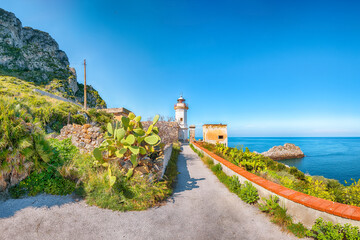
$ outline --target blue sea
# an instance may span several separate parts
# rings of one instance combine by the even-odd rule
[[[357,180],[360,179],[360,138],[358,137],[347,138],[339,137],[295,137],[291,138],[281,137],[229,137],[228,142],[229,147],[242,146],[247,147],[252,151],[256,151],[260,153],[268,150],[274,146],[283,145],[286,143],[292,143],[301,148],[305,155],[305,157],[301,159],[283,160],[282,162],[287,165],[296,167],[305,173],[312,175],[320,175],[327,178],[336,179],[344,184],[345,179],[349,183],[353,179]]]

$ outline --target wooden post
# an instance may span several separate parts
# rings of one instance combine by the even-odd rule
[[[87,110],[87,98],[86,83],[86,59],[84,59],[84,109]]]
[[[70,123],[71,113],[69,111],[68,118],[68,124],[67,122],[68,126]]]

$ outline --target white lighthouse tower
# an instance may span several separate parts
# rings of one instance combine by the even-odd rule
[[[188,134],[187,115],[188,106],[185,102],[185,100],[181,95],[177,100],[177,105],[176,103],[174,107],[175,111],[175,119],[178,123],[180,127],[179,132],[179,140],[182,141],[186,141],[188,138]]]

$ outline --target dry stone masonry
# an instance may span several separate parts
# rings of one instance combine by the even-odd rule
[[[179,130],[180,128],[178,123],[176,122],[159,121],[156,125],[159,129],[159,135],[161,139],[161,142],[165,145],[178,142],[179,136]],[[144,129],[148,129],[148,128],[152,123],[152,121],[145,121],[141,123],[143,124]]]
[[[70,124],[62,128],[59,136],[55,138],[61,140],[65,140],[63,139],[71,138],[72,144],[77,147],[79,148],[80,152],[84,153],[88,153],[93,151],[93,149],[99,146],[103,140],[103,135],[100,128],[99,127],[88,124],[83,125],[83,126],[75,124]]]
[[[70,124],[62,128],[60,135],[55,138],[62,140],[69,138],[71,138],[72,144],[78,148],[81,153],[88,153],[93,152],[94,148],[99,147],[103,140],[104,140],[104,136],[99,127],[88,124],[83,125]],[[147,177],[150,181],[161,178],[163,175],[167,164],[170,158],[172,150],[172,144],[167,144],[164,149],[156,159],[151,159],[150,157],[146,156],[141,159],[138,166],[134,170],[134,172]],[[156,125],[162,126],[162,132],[163,136],[167,136],[164,131],[171,130],[166,138],[164,138],[166,142],[173,141],[177,140],[177,135],[174,133],[178,132],[175,123],[164,122]],[[126,172],[133,167],[131,161],[128,159],[121,159],[119,158],[115,160],[118,161],[120,167]]]

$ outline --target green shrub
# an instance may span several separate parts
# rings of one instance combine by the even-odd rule
[[[40,172],[33,172],[25,179],[15,186],[9,189],[9,194],[10,192],[11,197],[16,198],[20,198],[19,197],[27,194],[30,196],[34,196],[40,193],[45,193],[55,195],[64,195],[71,194],[75,189],[75,183],[69,180],[63,178],[57,170],[51,167],[50,167]]]
[[[264,161],[266,165],[269,170],[276,170],[279,168],[277,167],[278,163],[277,162],[272,160],[273,159],[268,158],[264,158]]]
[[[18,198],[24,195],[34,196],[40,193],[44,193],[56,195],[64,195],[71,194],[75,189],[75,184],[73,181],[66,179],[60,174],[59,170],[62,166],[70,161],[79,153],[77,148],[71,144],[71,139],[66,139],[62,141],[55,139],[50,139],[48,144],[52,149],[52,154],[51,158],[44,169],[34,171],[25,179],[16,185],[9,189],[10,195],[14,198]]]
[[[25,162],[31,162],[34,166],[33,168],[37,170],[45,168],[51,157],[51,149],[47,141],[45,140],[43,131],[38,124],[34,124],[31,116],[27,110],[23,108],[14,100],[4,101],[0,96],[0,170],[5,172],[10,171],[13,169],[22,168]]]
[[[344,196],[344,203],[356,206],[360,206],[360,179],[356,182],[354,179],[353,182],[350,186],[345,187],[343,192]]]
[[[228,178],[228,186],[230,190],[230,191],[235,192],[235,193],[240,192],[241,188],[241,185],[239,181],[237,176],[234,175]]]
[[[335,200],[335,196],[331,194],[332,193],[328,191],[326,182],[319,180],[317,180],[311,177],[309,177],[307,178],[309,183],[306,189],[304,189],[304,192],[307,194],[317,197],[333,201]]]
[[[359,228],[350,224],[346,224],[342,227],[342,231],[344,235],[344,239],[351,240],[358,240],[360,239],[360,235]]]
[[[202,142],[201,144],[203,148],[204,148],[210,151],[215,151],[216,150],[216,146],[213,144],[208,143],[206,142]]]
[[[112,173],[117,179],[112,188],[109,189],[108,184],[108,175],[107,170],[94,172],[90,174],[89,178],[84,184],[85,196],[86,202],[90,205],[95,205],[104,208],[121,211],[134,210],[143,210],[155,205],[160,201],[166,198],[171,192],[165,181],[155,182],[150,183],[149,181],[137,174],[128,180],[125,173],[116,168],[112,168]]]
[[[300,180],[306,180],[306,177],[304,173],[300,171],[298,171],[295,175],[296,178]]]
[[[274,195],[276,196],[271,195],[268,199],[264,198],[262,199],[264,202],[264,204],[259,204],[259,209],[264,212],[272,214],[275,210],[275,209],[279,207],[278,200],[279,202],[279,200],[278,196]]]
[[[326,182],[328,191],[334,196],[334,200],[337,202],[344,203],[346,202],[345,187],[345,186],[340,183],[339,182],[339,181],[332,179],[327,179],[327,181]],[[352,186],[348,187],[346,188],[352,188],[350,187]],[[357,205],[359,205],[358,203]]]
[[[277,169],[278,171],[282,171],[286,169],[287,168],[285,164],[281,163],[277,163]]]
[[[92,155],[88,154],[83,154],[75,158],[63,167],[61,172],[68,178],[81,183],[76,192],[82,195],[88,204],[119,211],[138,210],[143,210],[156,205],[170,195],[175,182],[176,175],[178,174],[176,164],[178,156],[181,147],[175,144],[173,147],[173,151],[164,176],[164,180],[159,181],[155,181],[137,174],[130,178],[127,177],[125,171],[121,170],[113,163],[109,164],[111,169],[112,176],[116,176],[116,180],[110,189],[109,186],[109,176],[107,168],[101,168],[94,164],[94,159]]]
[[[304,227],[302,223],[296,223],[298,224],[293,223],[291,216],[287,215],[287,210],[279,205],[279,200],[278,196],[271,196],[267,199],[265,198],[261,199],[265,202],[263,204],[259,204],[259,209],[264,212],[268,213],[271,217],[271,221],[279,225],[284,229],[286,229],[293,233],[295,236],[300,237],[300,238],[305,237],[307,229]]]
[[[211,167],[211,170],[216,173],[218,173],[222,171],[222,167],[220,163],[217,164]]]
[[[202,155],[199,156],[203,158],[204,158],[206,164],[211,167],[212,165],[213,167],[214,163],[213,159],[209,158],[210,157],[205,157]]]
[[[257,190],[250,182],[246,181],[245,182],[241,187],[240,194],[240,198],[247,203],[251,204],[257,202],[258,199],[259,201],[259,196]]]
[[[107,123],[109,123],[113,121],[113,115],[109,113],[107,113],[103,111],[92,108],[88,110],[88,114],[91,120],[91,122],[101,123],[102,130],[105,131],[106,131],[106,127]]]
[[[297,178],[297,179],[301,180],[305,180],[306,178],[305,179],[305,174],[299,170],[295,167],[290,167],[289,172],[291,174]]]
[[[282,226],[285,227],[291,224],[292,220],[290,216],[286,214],[287,210],[286,209],[281,207],[278,202],[279,202],[279,198],[276,196],[270,196],[270,198],[268,199],[264,199],[262,200],[266,203],[262,204],[259,204],[259,209],[262,211],[270,214],[272,218],[272,222],[273,222]]]
[[[70,138],[62,140],[54,139],[53,138],[48,140],[50,144],[50,145],[53,149],[54,154],[54,158],[52,160],[51,164],[57,166],[61,166],[65,163],[69,162],[70,161],[76,156],[79,154],[79,149],[73,145]]]
[[[292,223],[287,226],[287,229],[291,232],[296,236],[300,238],[304,238],[306,235],[307,230],[305,226],[301,223]]]
[[[289,172],[291,173],[289,174],[295,175],[298,171],[299,170],[295,167],[290,167]]]
[[[322,218],[318,218],[315,223],[312,227],[312,229],[307,232],[307,236],[312,237],[316,239],[323,240],[337,240],[348,239],[346,240],[355,239],[360,239],[360,235],[359,228],[357,227],[352,226],[349,224],[344,224],[346,225],[342,226],[339,224],[335,224],[335,225],[331,222],[325,222]]]

